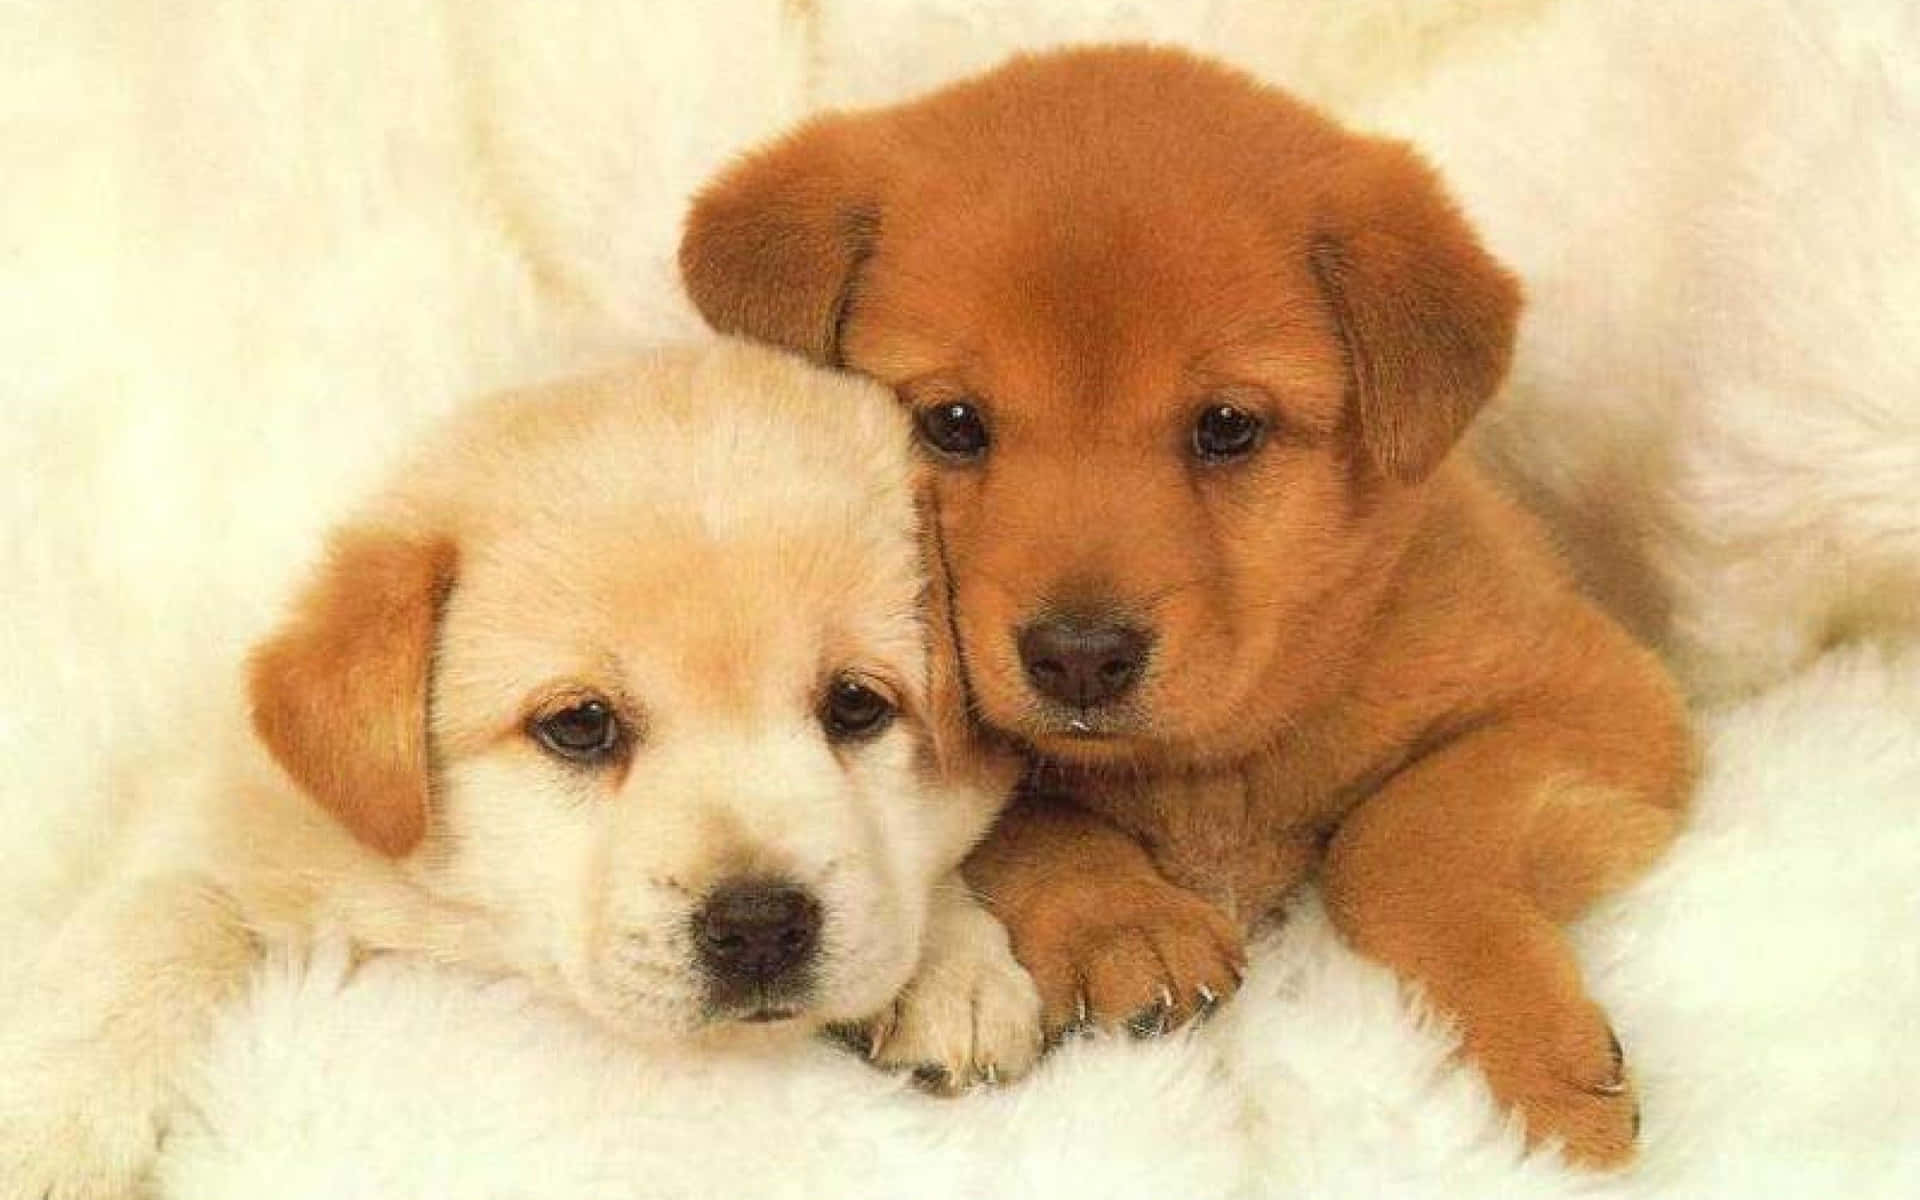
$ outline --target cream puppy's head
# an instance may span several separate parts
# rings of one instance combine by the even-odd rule
[[[250,674],[256,731],[287,773],[365,846],[392,859],[447,912],[462,913],[505,966],[550,984],[629,1033],[683,1035],[774,1022],[799,1031],[872,1013],[899,991],[917,961],[930,892],[985,828],[1008,781],[957,751],[956,720],[929,707],[931,680],[910,480],[909,431],[885,392],[761,349],[727,344],[660,353],[625,370],[484,402],[452,424],[374,508],[336,534],[330,558],[282,631],[256,652]]]

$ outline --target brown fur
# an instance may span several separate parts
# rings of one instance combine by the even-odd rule
[[[994,443],[979,463],[933,466],[924,501],[950,583],[953,625],[974,712],[1040,760],[1046,782],[1010,811],[968,870],[1008,924],[1057,1029],[1081,1013],[1110,1024],[1170,1002],[1175,1020],[1234,986],[1240,938],[1318,864],[1335,922],[1358,947],[1401,970],[1462,1025],[1466,1045],[1536,1138],[1563,1137],[1576,1158],[1611,1163],[1631,1152],[1638,1110],[1558,925],[1641,870],[1673,835],[1692,757],[1677,699],[1657,663],[1573,591],[1539,529],[1448,452],[1507,370],[1520,296],[1409,148],[1349,134],[1282,94],[1178,51],[1109,48],[1034,57],[889,111],[825,118],[734,167],[697,200],[681,253],[690,293],[710,321],[878,377],[915,408],[966,400],[985,414]],[[1137,690],[1082,737],[1025,681],[1014,634],[1036,616],[1091,605],[1152,628],[1155,649]],[[1248,459],[1204,465],[1188,449],[1196,414],[1220,402],[1260,414],[1267,439]]]

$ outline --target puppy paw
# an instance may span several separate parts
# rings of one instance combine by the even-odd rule
[[[1477,1055],[1494,1091],[1521,1115],[1531,1143],[1558,1143],[1569,1162],[1600,1169],[1622,1166],[1633,1157],[1641,1124],[1638,1101],[1622,1047],[1598,1009],[1587,1004],[1579,1011],[1563,1013],[1533,1046],[1534,1053],[1514,1054],[1485,1049]]]
[[[1635,1154],[1641,1121],[1639,1103],[1620,1042],[1597,1014],[1580,1036],[1580,1048],[1562,1056],[1562,1069],[1550,1078],[1537,1080],[1515,1102],[1534,1141],[1559,1140],[1569,1161],[1600,1169],[1626,1164]]]
[[[858,1028],[852,1040],[884,1069],[910,1071],[918,1084],[939,1094],[955,1094],[977,1084],[1008,1083],[1028,1072],[1040,1051],[1039,999],[1031,978],[1015,959],[1001,923],[969,898],[946,903],[934,916],[920,968],[893,1005]]]
[[[1008,923],[1017,956],[1032,975],[1041,995],[1043,1027],[1050,1041],[1087,1026],[1127,1030],[1137,1036],[1155,1036],[1173,1030],[1194,1017],[1205,1016],[1237,989],[1246,962],[1239,930],[1224,913],[1195,894],[1155,878],[1087,888],[1063,889],[1036,897]]]

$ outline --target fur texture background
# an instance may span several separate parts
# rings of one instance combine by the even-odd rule
[[[1920,956],[1920,367],[1920,12],[1898,0],[1671,5],[1644,0],[1213,0],[1193,5],[1122,0],[708,0],[704,3],[246,0],[156,7],[123,0],[20,0],[0,7],[0,541],[0,962],[19,963],[49,931],[153,765],[191,754],[197,720],[335,518],[422,423],[466,394],[699,331],[671,270],[680,214],[693,186],[729,155],[822,105],[890,100],[1029,45],[1146,36],[1208,49],[1425,148],[1531,294],[1512,388],[1481,429],[1481,448],[1552,518],[1591,585],[1679,662],[1701,701],[1710,749],[1697,817],[1665,865],[1581,930],[1591,978],[1639,1069],[1646,1106],[1645,1157],[1629,1176],[1594,1180],[1529,1157],[1389,977],[1339,948],[1309,898],[1260,950],[1245,994],[1201,1033],[1162,1044],[1081,1043],[1017,1090],[934,1102],[821,1046],[776,1062],[645,1059],[514,987],[397,962],[275,962],[225,1028],[187,1124],[164,1150],[163,1194],[183,1196],[537,1196],[1920,1195]]]

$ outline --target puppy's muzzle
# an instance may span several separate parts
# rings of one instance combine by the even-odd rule
[[[1077,709],[1092,709],[1118,701],[1132,690],[1142,674],[1151,645],[1149,636],[1134,626],[1072,616],[1042,618],[1023,628],[1017,638],[1018,653],[1029,684],[1042,696]]]
[[[818,947],[822,916],[819,902],[808,890],[784,881],[758,879],[729,882],[715,889],[693,916],[694,943],[701,967],[709,977],[716,1002],[725,1007],[795,995],[805,990]]]

